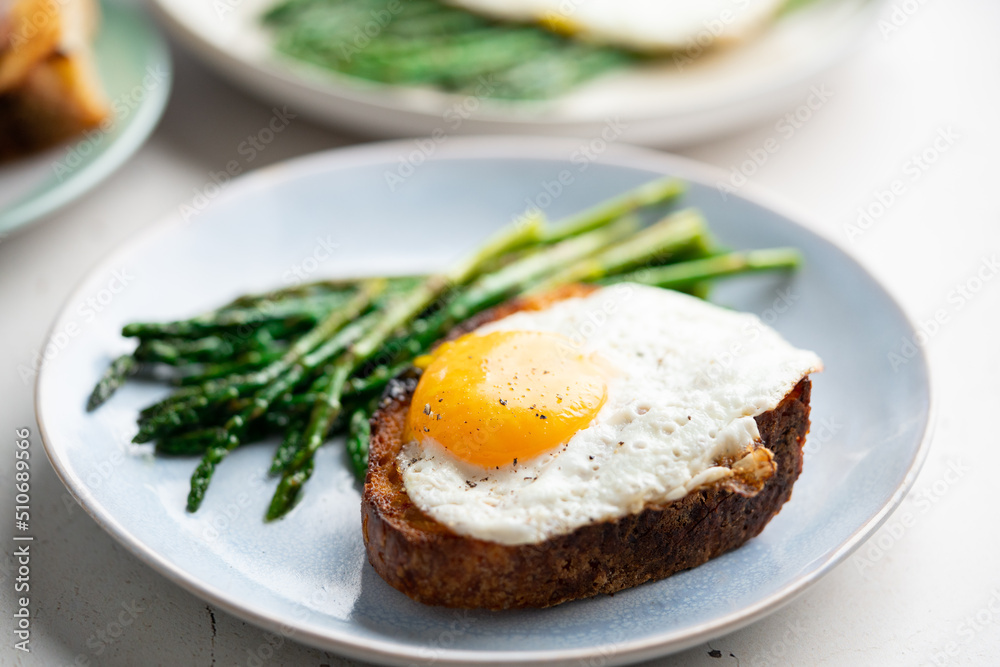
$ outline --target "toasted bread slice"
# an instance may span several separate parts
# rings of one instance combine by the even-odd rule
[[[397,464],[410,400],[416,384],[416,378],[393,381],[372,420],[369,466],[362,501],[363,533],[370,563],[388,583],[419,602],[450,607],[501,609],[550,606],[603,593],[612,593],[691,568],[740,546],[759,533],[789,498],[802,467],[802,448],[809,426],[810,381],[806,376],[774,409],[755,418],[761,435],[760,458],[764,474],[739,474],[700,488],[675,501],[647,507],[641,512],[614,520],[590,524],[538,544],[505,545],[457,534],[422,511],[408,498]],[[585,294],[593,288],[576,285],[541,297],[514,301],[477,316],[453,332],[453,337],[522,309],[543,309],[552,301]]]
[[[99,124],[109,116],[110,108],[100,84],[93,58],[91,43],[97,24],[97,5],[91,0],[15,0],[0,26],[0,162],[55,145]]]

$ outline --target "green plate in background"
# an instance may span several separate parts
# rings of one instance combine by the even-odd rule
[[[169,95],[172,79],[171,61],[166,43],[151,21],[140,8],[122,0],[103,0],[100,31],[96,41],[97,61],[104,87],[115,113],[114,123],[106,133],[95,129],[76,141],[0,166],[0,234],[4,234],[53,212],[94,187],[124,163],[148,138],[161,116]]]

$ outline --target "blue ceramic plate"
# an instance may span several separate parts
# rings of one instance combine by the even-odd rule
[[[101,27],[95,43],[97,64],[106,94],[115,112],[114,122],[107,132],[94,131],[73,142],[0,166],[0,235],[49,214],[90,190],[121,166],[149,137],[161,116],[169,95],[172,79],[171,61],[166,44],[155,27],[135,5],[124,0],[104,0],[101,4]]]
[[[451,139],[428,158],[410,141],[322,153],[260,171],[233,184],[198,216],[165,219],[116,252],[83,282],[57,320],[37,388],[37,414],[48,455],[67,487],[102,526],[152,567],[196,594],[252,622],[285,632],[291,638],[357,658],[392,664],[574,664],[591,657],[622,664],[676,651],[750,623],[791,599],[852,552],[887,518],[909,488],[926,451],[930,406],[927,367],[919,353],[895,365],[888,358],[915,330],[886,291],[846,253],[773,209],[742,197],[722,197],[713,186],[717,174],[691,162],[645,150],[611,147],[595,163],[572,158],[581,142],[566,139]],[[720,285],[714,301],[758,313],[795,344],[819,352],[828,369],[813,380],[813,426],[805,468],[791,501],[756,540],[699,568],[612,596],[574,602],[546,610],[499,613],[461,612],[418,605],[384,583],[366,562],[360,529],[359,490],[338,443],[323,448],[301,504],[284,520],[268,526],[261,520],[275,483],[264,476],[275,443],[241,447],[220,468],[202,509],[192,516],[183,510],[194,459],[153,459],[146,450],[129,445],[137,410],[164,395],[163,387],[133,383],[94,414],[84,412],[85,398],[111,358],[131,347],[118,334],[126,321],[186,317],[238,295],[303,278],[439,268],[536,201],[555,219],[662,174],[674,175],[692,183],[683,203],[700,206],[723,242],[742,248],[790,245],[802,249],[807,265],[792,278],[752,277]]]

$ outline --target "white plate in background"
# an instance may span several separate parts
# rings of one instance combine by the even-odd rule
[[[618,132],[616,138],[632,144],[674,146],[701,140],[748,125],[804,102],[811,84],[852,49],[874,24],[881,0],[817,0],[785,15],[763,33],[741,45],[709,54],[681,67],[672,62],[614,72],[552,101],[539,103],[493,103],[429,89],[376,84],[299,62],[275,52],[258,18],[277,0],[153,0],[153,5],[170,31],[212,67],[260,98],[328,124],[379,137],[466,134],[527,134],[595,137],[604,132]]]

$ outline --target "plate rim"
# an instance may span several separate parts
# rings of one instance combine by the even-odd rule
[[[124,165],[149,140],[165,110],[173,84],[174,70],[170,49],[160,29],[138,5],[120,0],[100,0],[100,11],[104,14],[123,14],[144,29],[145,62],[163,66],[165,73],[163,83],[153,88],[109,147],[83,170],[74,173],[54,187],[39,193],[26,193],[26,197],[17,200],[0,212],[0,234],[7,234],[38,221],[64,207],[93,189]],[[74,146],[76,142],[65,142],[58,147]]]
[[[742,628],[788,604],[856,551],[898,508],[916,480],[929,451],[936,424],[936,406],[929,357],[923,347],[918,347],[917,360],[926,376],[927,414],[920,440],[902,480],[880,509],[859,526],[824,562],[757,603],[696,626],[677,637],[663,637],[664,633],[643,639],[576,649],[513,651],[439,649],[433,662],[445,665],[565,665],[599,655],[608,665],[629,663],[670,654]],[[46,456],[63,485],[88,515],[138,559],[175,584],[238,617],[293,640],[356,659],[395,665],[410,665],[421,662],[415,652],[375,641],[360,641],[343,632],[319,632],[302,625],[294,627],[256,607],[247,607],[227,599],[226,593],[174,565],[130,534],[108,510],[87,505],[87,495],[73,486],[66,461],[51,440],[42,412],[42,398],[49,380],[51,364],[43,361],[35,385],[34,411]],[[209,205],[208,210],[259,186],[291,179],[325,164],[327,168],[349,169],[365,165],[393,163],[401,150],[413,148],[412,139],[349,146],[310,154],[265,167],[239,177]],[[535,136],[454,137],[427,161],[512,159],[564,160],[584,140]],[[667,174],[681,172],[678,178],[710,186],[716,180],[724,180],[724,170],[684,157],[629,145],[610,145],[597,163]],[[840,253],[877,286],[912,332],[917,330],[912,317],[887,287],[836,240],[816,226],[801,223],[810,219],[759,186],[750,183],[733,196],[765,208],[787,219],[791,224],[815,236]],[[44,340],[49,341],[91,278],[171,228],[185,224],[174,210],[120,243],[90,269],[63,303]]]

